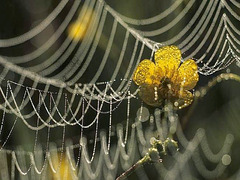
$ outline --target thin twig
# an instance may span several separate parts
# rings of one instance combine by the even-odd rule
[[[121,180],[125,179],[137,169],[145,164],[143,162],[142,164],[142,159],[140,160],[132,166],[118,177],[117,178],[116,180]]]

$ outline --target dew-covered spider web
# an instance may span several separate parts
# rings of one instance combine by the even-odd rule
[[[208,77],[213,77],[224,70],[240,66],[240,2],[236,0],[199,1],[195,0],[159,1],[141,1],[137,3],[117,2],[98,0],[79,0],[43,1],[39,4],[25,0],[17,2],[11,1],[2,6],[1,15],[6,16],[7,22],[1,19],[0,38],[0,106],[1,110],[0,127],[0,179],[114,179],[126,170],[147,153],[151,145],[149,140],[154,137],[163,141],[170,136],[179,143],[179,151],[174,154],[164,157],[162,163],[147,164],[134,172],[130,179],[211,179],[224,178],[239,179],[240,173],[236,169],[232,172],[227,171],[228,166],[231,162],[231,152],[234,136],[229,132],[225,134],[223,139],[216,139],[217,144],[213,152],[211,145],[208,141],[208,131],[203,128],[192,128],[192,135],[185,134],[185,128],[188,120],[181,120],[184,113],[188,115],[188,109],[179,113],[170,106],[153,108],[143,103],[138,95],[138,87],[131,81],[134,71],[141,60],[150,59],[154,61],[153,54],[160,47],[173,44],[179,47],[182,53],[182,61],[191,58],[197,63],[200,76],[200,85],[205,85]],[[205,88],[195,92],[199,98],[208,98],[209,83]],[[235,109],[219,107],[221,111],[236,115],[240,113]],[[236,100],[230,103],[232,107],[238,107],[240,102]],[[202,102],[200,106],[208,106]],[[209,134],[213,138],[215,133]],[[206,81],[201,82],[201,77]]]

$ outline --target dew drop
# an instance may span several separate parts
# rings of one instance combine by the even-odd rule
[[[143,122],[148,120],[150,116],[149,110],[145,107],[140,107],[137,112],[137,118],[142,122]]]
[[[180,104],[178,102],[174,102],[174,106],[176,107]]]
[[[223,154],[222,160],[222,164],[226,166],[230,164],[231,162],[231,156],[227,154],[225,154],[224,156]]]
[[[231,71],[228,67],[226,70],[227,73],[230,73]]]

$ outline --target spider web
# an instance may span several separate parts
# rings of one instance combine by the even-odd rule
[[[199,129],[191,140],[187,139],[183,133],[176,112],[170,108],[163,112],[159,109],[155,109],[152,113],[140,102],[137,95],[138,89],[131,81],[134,70],[140,61],[145,58],[152,58],[154,52],[160,47],[165,45],[174,44],[180,48],[183,55],[182,61],[193,57],[198,65],[200,75],[210,75],[227,67],[235,61],[239,63],[239,48],[240,44],[238,27],[240,18],[238,14],[240,3],[234,0],[228,1],[222,0],[197,2],[196,0],[190,0],[186,2],[182,0],[176,1],[158,14],[146,19],[136,19],[128,17],[115,10],[105,2],[100,0],[71,1],[61,0],[51,12],[37,25],[21,35],[0,40],[1,96],[1,102],[0,106],[2,115],[0,130],[1,140],[1,157],[3,161],[1,173],[1,179],[14,179],[19,176],[23,179],[34,177],[44,179],[50,174],[58,173],[65,158],[69,163],[71,178],[76,179],[114,179],[119,173],[119,169],[126,170],[138,159],[146,154],[150,146],[149,139],[158,135],[162,141],[168,137],[169,132],[176,134],[181,150],[168,160],[172,164],[171,168],[167,167],[166,163],[154,164],[158,177],[164,179],[178,179],[180,174],[182,179],[194,179],[199,174],[206,179],[212,179],[221,176],[227,166],[223,164],[223,157],[229,154],[233,140],[232,135],[228,135],[219,153],[215,154],[211,151],[203,129]],[[81,41],[76,41],[68,35],[68,28],[77,18],[81,21],[86,14],[87,8],[92,9],[95,15],[91,17],[86,33]],[[33,143],[24,148],[10,147],[19,126],[24,126]],[[203,154],[207,160],[216,165],[214,170],[208,170],[202,159]],[[139,171],[137,175],[143,179],[147,179],[146,171]],[[60,154],[57,164],[52,159]],[[185,22],[186,26],[179,28],[180,22]],[[191,162],[195,167],[195,173],[192,173]],[[71,131],[77,131],[73,139]],[[35,42],[41,40],[39,44]]]

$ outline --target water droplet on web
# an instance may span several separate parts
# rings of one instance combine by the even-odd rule
[[[201,95],[199,91],[197,91],[193,94],[197,97],[199,97]]]
[[[143,122],[148,120],[150,116],[149,110],[145,107],[140,107],[137,112],[137,117],[139,120],[139,121]]]
[[[230,164],[231,162],[231,156],[227,154],[225,154],[224,156],[223,154],[222,160],[222,164],[226,166]]]
[[[227,73],[230,73],[231,71],[228,67],[226,70]]]
[[[206,93],[206,89],[202,89],[201,92],[202,95],[204,96]]]
[[[174,106],[176,107],[180,104],[178,102],[174,102]]]

